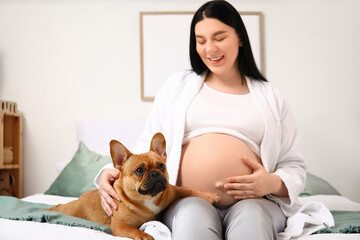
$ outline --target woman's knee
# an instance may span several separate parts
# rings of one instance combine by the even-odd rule
[[[238,210],[241,214],[247,215],[248,218],[252,217],[251,216],[257,219],[257,218],[261,218],[265,216],[269,216],[271,215],[271,211],[269,211],[269,206],[267,206],[267,200],[261,199],[246,199],[241,202],[240,207]],[[276,207],[275,205],[272,207]]]
[[[171,205],[169,207],[165,212],[162,218],[163,222],[168,226],[173,233],[173,237],[179,239],[200,239],[199,236],[203,239],[221,239],[222,231],[221,217],[216,209],[207,201],[203,199],[195,197],[189,197],[177,201]]]
[[[259,223],[265,221],[271,220],[271,218],[269,217],[267,212],[263,206],[261,201],[258,201],[258,199],[246,199],[248,200],[243,200],[237,203],[233,206],[231,208],[224,218],[224,221],[225,225],[229,225],[233,223],[234,222],[241,222],[244,224]]]
[[[271,239],[275,239],[278,232],[282,231],[285,227],[286,222],[286,218],[283,214],[280,208],[274,203],[268,200],[264,199],[246,199],[248,200],[243,200],[234,205],[225,217],[224,222],[227,233],[235,231],[237,234],[244,233],[245,235],[254,234],[264,234],[268,236],[274,236],[274,238],[268,238]],[[259,232],[255,233],[249,233],[247,229],[251,229],[257,225],[260,229],[264,229],[264,233]]]

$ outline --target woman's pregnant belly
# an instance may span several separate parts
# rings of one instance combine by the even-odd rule
[[[194,138],[182,147],[181,165],[180,166],[177,185],[189,187],[194,189],[218,193],[221,197],[220,205],[230,205],[238,201],[231,196],[227,194],[225,189],[217,187],[220,184],[226,183],[226,178],[233,176],[247,175],[252,173],[252,169],[242,160],[245,157],[256,160],[261,163],[260,159],[244,142],[237,138],[226,134],[213,133],[209,133]]]

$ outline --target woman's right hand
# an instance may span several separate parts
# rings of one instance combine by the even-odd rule
[[[112,208],[117,211],[117,206],[113,198],[117,199],[119,201],[121,200],[114,189],[111,184],[118,178],[120,173],[117,169],[104,169],[104,170],[101,175],[99,183],[99,192],[101,200],[101,203],[104,210],[108,216],[112,216],[113,214]]]

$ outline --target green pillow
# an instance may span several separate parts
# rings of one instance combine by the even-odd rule
[[[310,173],[307,173],[307,179],[306,179],[304,191],[299,195],[300,197],[316,195],[341,195],[332,185],[325,180]]]
[[[71,161],[69,162],[45,193],[45,194],[75,197],[78,197],[85,192],[90,190],[97,189],[93,182],[96,175],[103,166],[108,163],[112,162],[111,156],[104,156],[94,152],[90,151],[83,142],[80,142],[78,149]]]

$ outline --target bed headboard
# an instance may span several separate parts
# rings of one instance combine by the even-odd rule
[[[91,118],[77,121],[76,126],[76,133],[78,142],[82,141],[89,149],[89,150],[97,152],[101,154],[108,155],[110,154],[109,149],[109,143],[112,139],[116,139],[120,142],[131,151],[136,145],[138,138],[142,132],[144,128],[145,124],[145,118],[126,118],[122,119],[108,118]]]

